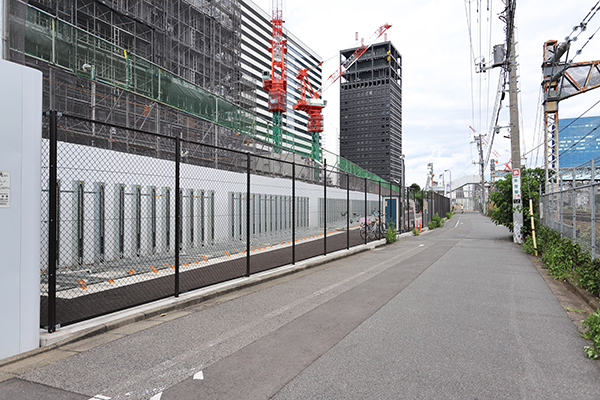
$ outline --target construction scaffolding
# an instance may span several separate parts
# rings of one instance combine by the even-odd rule
[[[100,123],[176,136],[217,146],[276,157],[283,160],[312,164],[310,142],[303,146],[302,139],[292,132],[285,132],[292,140],[284,140],[281,146],[282,152],[277,154],[270,141],[268,128],[264,134],[257,126],[268,125],[256,117],[256,91],[260,84],[241,70],[241,13],[238,1],[170,0],[166,1],[144,0],[43,0],[27,4],[19,0],[9,0],[10,21],[9,38],[11,60],[41,70],[44,75],[44,109],[53,109],[98,122],[89,128],[72,129],[72,142],[83,144],[111,149],[111,130]],[[346,171],[375,180],[382,179],[335,155],[335,161],[331,165]],[[137,145],[133,136],[125,148],[117,151],[129,151]],[[140,148],[148,148],[144,142]],[[155,151],[161,153],[157,145]]]

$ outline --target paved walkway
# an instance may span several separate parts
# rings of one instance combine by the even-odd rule
[[[133,324],[0,368],[0,399],[217,399],[600,399],[600,369],[596,362],[585,358],[582,347],[587,344],[527,255],[511,242],[510,232],[476,213],[457,214],[442,228],[418,237],[407,237],[394,244],[334,261],[325,265],[219,297],[183,311],[175,312]]]

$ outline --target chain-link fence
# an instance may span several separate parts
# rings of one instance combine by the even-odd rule
[[[579,244],[582,250],[590,253],[594,259],[600,242],[600,236],[598,230],[598,212],[600,204],[600,184],[595,182],[590,184],[566,189],[553,193],[542,195],[540,199],[540,218],[542,224],[560,233],[562,237],[568,238]]]
[[[423,192],[423,226],[427,226],[432,220],[433,216],[437,214],[441,218],[445,218],[447,212],[451,211],[450,199],[445,197],[438,193],[431,191]]]
[[[384,237],[386,225],[393,222],[399,232],[413,228],[415,211],[409,211],[410,195],[389,184],[352,174],[298,155],[253,149],[248,152],[201,143],[183,131],[172,130],[172,137],[77,116],[46,112],[43,125],[42,200],[41,326],[52,332],[58,327],[232,279],[354,246]],[[381,228],[377,236],[360,235],[361,226],[373,220]]]

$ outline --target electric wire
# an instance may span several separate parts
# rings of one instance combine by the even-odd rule
[[[470,57],[475,64],[475,55],[473,45],[471,25],[472,25],[471,12],[471,1],[465,0],[464,3],[467,22],[468,31],[470,47]],[[470,79],[471,87],[470,85],[471,99],[471,111],[472,125],[475,125],[474,120],[475,122],[475,116],[474,109],[475,111],[474,96],[474,90],[473,85],[474,87],[473,76],[473,70],[474,69],[470,68]],[[468,11],[467,9],[467,3],[469,3]]]
[[[562,131],[570,126],[585,115],[588,112],[593,109],[596,105],[600,104],[600,100],[597,101],[597,102],[585,111],[572,121],[566,126],[562,128],[559,129],[559,136]],[[559,154],[559,157],[567,151],[574,147],[575,146],[579,143],[595,130],[597,127],[590,132],[572,145],[572,146],[567,149],[563,150],[563,152]]]

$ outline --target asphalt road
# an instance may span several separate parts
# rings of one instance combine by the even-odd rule
[[[405,237],[399,242],[217,298],[192,308],[143,321],[55,350],[0,370],[0,399],[161,399],[600,399],[600,369],[596,362],[585,358],[582,348],[586,342],[526,254],[512,242],[509,232],[476,213],[457,214],[442,228],[418,237]]]

